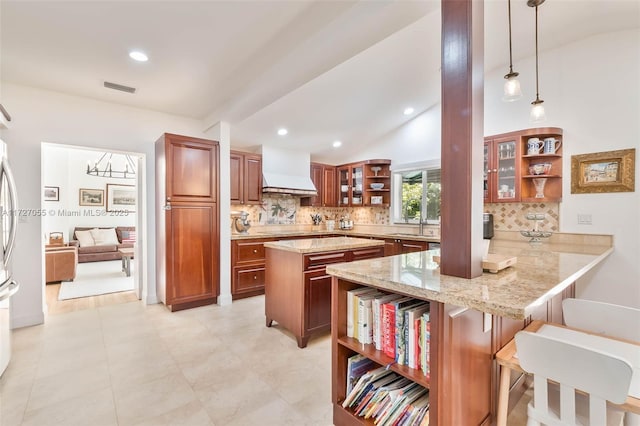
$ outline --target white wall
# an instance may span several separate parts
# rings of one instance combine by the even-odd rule
[[[135,185],[136,179],[110,178],[87,175],[86,170],[88,159],[93,164],[105,152],[70,148],[66,146],[45,144],[43,148],[43,179],[45,186],[58,186],[60,202],[46,201],[42,205],[48,212],[43,221],[43,233],[48,236],[49,232],[56,231],[64,232],[65,243],[71,240],[73,231],[76,226],[99,227],[135,226],[135,212],[108,212],[106,203],[107,197],[107,185]],[[80,188],[102,190],[105,203],[100,207],[80,206],[79,201],[79,192]],[[114,170],[124,170],[124,155],[114,154],[112,166]]]
[[[147,213],[146,211],[148,258],[147,274],[150,287],[155,285],[155,239],[154,142],[163,132],[168,132],[204,138],[201,121],[118,105],[2,82],[2,102],[11,112],[12,117],[11,128],[2,132],[2,136],[9,148],[10,161],[13,166],[21,208],[40,209],[43,180],[41,173],[41,143],[45,142],[144,153],[146,157]],[[20,225],[13,263],[14,276],[21,283],[21,289],[12,300],[12,327],[18,327],[42,323],[44,319],[42,300],[43,296],[43,272],[41,264],[43,231],[39,217],[26,217]],[[155,288],[149,288],[146,301],[153,304],[156,300]]]
[[[564,128],[563,157],[563,199],[560,205],[560,231],[567,232],[614,235],[615,251],[604,263],[578,282],[578,297],[587,298],[640,307],[640,167],[636,166],[636,192],[598,194],[571,194],[571,155],[640,147],[640,50],[638,46],[640,31],[632,30],[601,35],[563,46],[540,55],[540,96],[545,102],[547,119],[544,125]],[[511,105],[500,100],[504,69],[486,75],[485,96],[485,134],[494,134],[521,128],[533,127],[528,120],[529,104],[535,97],[534,58],[513,65],[521,73],[524,98]],[[578,214],[592,214],[592,225],[579,225],[576,218]]]
[[[636,192],[597,194],[571,194],[571,155],[640,147],[640,50],[638,46],[640,31],[636,30],[601,35],[556,48],[540,54],[540,93],[547,111],[547,121],[539,126],[529,122],[530,102],[535,99],[534,57],[514,63],[514,67],[520,74],[524,97],[515,103],[505,103],[501,99],[506,68],[485,73],[485,135],[497,134],[525,128],[553,126],[564,128],[563,165],[563,200],[560,204],[560,231],[593,234],[614,234],[615,251],[605,262],[578,281],[578,296],[587,298],[640,307],[640,165],[636,165]],[[353,161],[365,158],[390,158],[394,164],[417,162],[440,157],[440,106],[438,105],[372,144]],[[592,214],[593,224],[588,226],[577,224],[577,213]]]

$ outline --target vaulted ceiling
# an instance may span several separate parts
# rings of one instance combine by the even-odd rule
[[[270,144],[330,155],[330,144],[338,138],[353,149],[376,138],[439,102],[440,20],[438,1],[146,1],[5,1],[0,2],[1,36],[0,52],[2,80],[122,104],[201,119],[204,129],[222,119],[231,122],[233,146]],[[640,27],[640,2],[632,0],[549,0],[540,7],[540,49],[548,49],[596,34]],[[506,0],[486,0],[485,5],[485,70],[505,67],[508,60]],[[534,14],[524,0],[513,0],[514,61],[533,55]],[[103,88],[104,80],[137,88],[135,95]],[[133,62],[127,53],[135,48],[146,52],[150,59],[145,63]],[[291,131],[285,139],[277,136],[275,132],[282,125]],[[416,111],[411,117],[404,116],[401,111],[410,104]]]

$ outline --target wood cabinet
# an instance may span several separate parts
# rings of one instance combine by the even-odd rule
[[[307,197],[301,198],[301,206],[322,207],[334,207],[337,205],[336,188],[336,167],[334,166],[318,163],[311,163],[310,170],[311,179],[318,192],[318,196]]]
[[[245,205],[259,204],[262,199],[262,157],[257,154],[247,153],[236,151],[230,151],[230,196],[232,204],[247,204]]]
[[[232,267],[231,288],[233,300],[258,295],[264,293],[265,271],[265,255],[264,242],[271,241],[275,239],[253,239],[249,240],[231,240],[231,261]]]
[[[342,165],[336,167],[338,201],[338,206],[388,206],[390,203],[390,187],[391,183],[389,167],[392,161],[383,159],[375,159],[361,162]],[[371,184],[383,186],[375,188],[371,186]]]
[[[160,299],[173,311],[207,304],[216,303],[219,292],[219,211],[218,203],[219,183],[219,144],[214,141],[164,133],[155,144],[156,158],[156,244],[157,248],[156,275]]]
[[[428,250],[429,248],[429,243],[425,241],[414,240],[396,239],[390,239],[385,239],[384,254],[385,256],[389,256],[414,252]]]
[[[485,137],[484,148],[484,201],[488,203],[513,202],[541,202],[560,201],[562,197],[562,129],[558,128],[534,128],[497,135]],[[543,142],[548,138],[554,138],[558,143],[558,149],[551,153],[545,153],[541,148],[540,153],[530,154],[527,147],[530,138],[536,138]],[[547,164],[551,166],[548,173],[538,175],[530,173],[529,167],[538,164]]]
[[[271,327],[273,320],[294,334],[299,348],[305,348],[311,335],[329,331],[331,327],[331,278],[326,272],[326,265],[383,256],[384,251],[382,246],[314,253],[301,253],[271,248],[266,248],[266,270],[265,307],[266,325]]]

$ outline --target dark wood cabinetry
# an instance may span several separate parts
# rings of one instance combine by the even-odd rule
[[[307,197],[301,198],[301,206],[322,207],[334,207],[337,205],[336,188],[336,167],[334,166],[318,163],[311,163],[310,170],[311,179],[318,192],[318,196]]]
[[[232,267],[231,288],[232,296],[233,300],[258,295],[264,293],[265,267],[265,255],[264,242],[269,241],[273,241],[273,239],[253,239],[249,240],[235,240],[231,241],[231,263]]]
[[[536,128],[485,137],[484,154],[484,201],[488,203],[511,202],[556,202],[562,199],[562,128],[548,128]],[[540,147],[536,152],[531,152],[528,148],[529,139],[537,139]],[[544,146],[545,139],[552,139],[556,141],[555,148],[545,153]],[[543,173],[536,171],[532,174],[530,168],[533,164],[542,167],[546,164],[551,169]]]
[[[262,198],[262,157],[257,154],[246,153],[237,151],[231,151],[230,156],[230,196],[232,204],[246,204],[248,205],[261,203]]]
[[[156,274],[160,299],[173,311],[216,302],[219,291],[219,208],[217,203],[219,188],[219,142],[165,133],[156,143],[156,192],[158,199],[156,210],[156,243],[157,247]]]
[[[266,247],[266,267],[265,312],[267,327],[274,321],[294,334],[299,348],[305,348],[309,339],[314,334],[329,331],[331,327],[331,278],[326,272],[326,265],[383,256],[383,246],[314,253],[301,253]]]
[[[389,256],[414,252],[428,250],[429,248],[429,243],[425,241],[421,241],[400,239],[388,239],[388,238],[384,240],[385,242],[384,255]]]
[[[391,161],[384,159],[375,159],[361,162],[353,163],[342,165],[336,167],[338,206],[376,206],[385,207],[390,205],[390,187],[391,183],[390,174],[390,167]]]

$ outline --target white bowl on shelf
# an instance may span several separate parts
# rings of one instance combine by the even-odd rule
[[[371,183],[370,186],[371,189],[376,190],[380,190],[384,188],[384,183]]]

